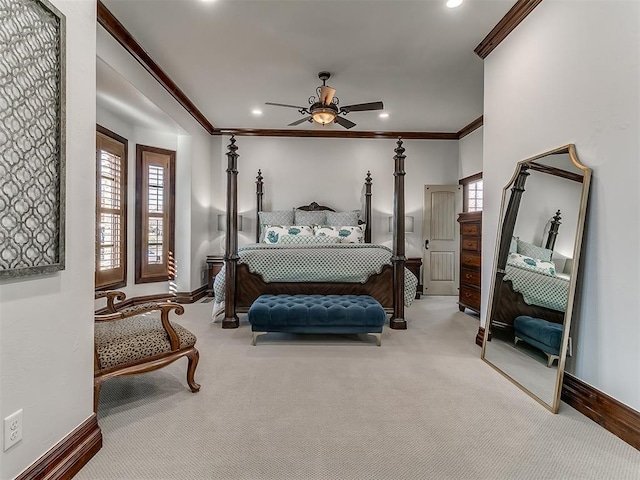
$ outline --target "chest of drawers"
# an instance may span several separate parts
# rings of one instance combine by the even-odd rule
[[[462,312],[467,308],[478,313],[480,312],[481,294],[481,264],[482,212],[467,212],[459,214],[458,221],[460,225],[460,266],[459,279],[460,283],[459,290],[459,308]]]

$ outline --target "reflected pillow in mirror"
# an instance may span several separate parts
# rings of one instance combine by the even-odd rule
[[[509,253],[517,253],[517,242],[519,239],[519,237],[512,236],[510,244]]]
[[[535,259],[539,259],[545,261],[550,262],[552,257],[553,251],[549,249],[543,248],[521,240],[517,238],[517,253]]]
[[[510,253],[507,262],[508,265],[533,271],[551,276],[556,276],[555,264],[552,262],[544,261],[526,256],[516,253]]]

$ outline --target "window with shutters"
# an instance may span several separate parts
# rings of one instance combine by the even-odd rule
[[[458,184],[463,185],[463,211],[468,212],[483,211],[483,186],[482,173],[481,173],[461,179]]]
[[[126,139],[98,125],[96,135],[96,159],[97,165],[96,200],[95,289],[118,288],[126,285],[126,265],[127,261],[126,250],[127,178],[127,149],[128,143]]]
[[[141,145],[137,145],[136,180],[136,283],[164,281],[169,279],[169,269],[174,250],[174,236],[175,214],[174,210],[175,188],[175,152],[158,148]]]

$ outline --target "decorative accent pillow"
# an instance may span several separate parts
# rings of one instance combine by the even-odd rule
[[[512,236],[511,243],[510,241],[509,253],[517,253],[517,242],[519,239],[519,237]]]
[[[341,239],[341,243],[364,243],[364,229],[360,226],[323,226],[315,228],[315,235],[319,237],[325,236],[332,237],[337,237]]]
[[[281,237],[286,236],[313,236],[313,228],[309,226],[294,226],[272,225],[264,225],[264,243],[273,244],[281,243],[280,242]]]
[[[298,245],[316,245],[337,244],[341,243],[341,239],[339,237],[321,236],[295,235],[281,235],[279,243],[283,244]]]
[[[293,225],[326,225],[326,216],[325,211],[307,211],[298,209],[294,209],[294,218]]]
[[[545,261],[550,262],[552,257],[553,252],[552,250],[543,248],[521,240],[517,238],[517,253],[535,259],[539,259]]]
[[[516,253],[510,253],[507,262],[508,264],[552,276],[556,276],[555,264],[552,262],[536,259]]]
[[[359,221],[359,211],[352,211],[336,212],[326,211],[326,225],[331,226],[358,225]]]
[[[286,210],[284,211],[264,211],[258,212],[259,221],[260,225],[260,241],[262,242],[264,239],[264,230],[266,225],[294,225],[294,213],[290,210]]]

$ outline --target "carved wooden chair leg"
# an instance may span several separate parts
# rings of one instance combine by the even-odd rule
[[[196,383],[194,379],[195,371],[199,361],[199,353],[197,349],[194,348],[186,354],[188,359],[187,382],[192,392],[197,392],[200,388],[200,384]]]

